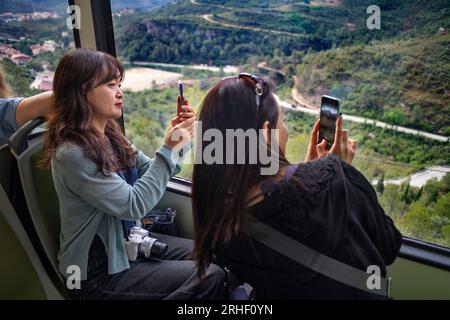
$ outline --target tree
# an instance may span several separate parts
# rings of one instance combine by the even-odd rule
[[[418,203],[414,203],[410,208],[409,212],[405,216],[405,225],[408,229],[410,235],[417,238],[424,239],[430,236],[432,227],[431,213],[429,209]]]
[[[424,198],[425,205],[428,206],[434,204],[437,200],[439,192],[439,183],[436,178],[431,178],[433,179],[428,180],[423,189],[422,198]]]
[[[384,191],[384,171],[381,176],[377,182],[376,186],[376,190],[382,195]]]
[[[407,182],[402,183],[401,190],[404,190],[401,197],[401,200],[407,203],[409,203],[409,199],[410,199],[409,195],[410,183],[410,178],[409,178],[405,181]]]
[[[444,195],[445,196],[440,197],[433,209],[434,214],[445,218],[448,219],[448,223],[450,223],[450,192]]]
[[[420,124],[423,120],[424,116],[422,108],[420,105],[415,105],[413,108],[412,113],[412,117],[415,124]]]
[[[418,201],[416,200],[420,200],[421,197],[423,192],[423,185],[419,190],[418,192],[415,200]]]
[[[450,173],[447,173],[442,179],[440,182],[440,184],[439,188],[442,192],[446,193],[450,191]]]
[[[444,239],[444,243],[446,246],[450,246],[450,224],[448,224],[442,228],[442,234]]]
[[[394,221],[394,222],[399,221],[405,209],[405,204],[401,201],[401,197],[399,191],[398,186],[393,184],[387,184],[384,191],[383,195],[379,199],[381,205],[386,212]]]

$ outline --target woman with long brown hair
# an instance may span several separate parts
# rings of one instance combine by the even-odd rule
[[[221,81],[205,96],[199,115],[203,133],[210,129],[218,130],[225,138],[227,130],[262,131],[265,142],[278,163],[278,170],[272,175],[263,175],[262,171],[265,167],[258,150],[256,161],[250,162],[253,144],[234,145],[231,160],[236,160],[236,153],[243,149],[245,163],[215,162],[197,160],[194,166],[192,195],[195,233],[195,254],[199,268],[199,277],[203,276],[214,256],[234,273],[240,281],[248,283],[256,289],[256,297],[264,299],[318,299],[379,298],[375,294],[364,292],[325,276],[298,263],[252,236],[248,229],[253,218],[284,235],[325,255],[365,272],[368,266],[378,265],[384,278],[386,271],[385,266],[394,261],[401,243],[401,235],[378,203],[374,190],[362,174],[351,165],[355,152],[356,142],[348,138],[348,132],[342,128],[343,116],[337,119],[335,142],[329,151],[325,150],[326,140],[317,143],[320,120],[315,123],[305,164],[290,164],[284,157],[288,136],[282,110],[275,99],[272,86],[269,81],[250,74],[242,74]],[[205,138],[197,149],[197,156],[204,157],[213,142]],[[278,139],[273,140],[271,132],[278,132]],[[227,147],[222,150],[225,154],[231,150]],[[270,147],[277,141],[278,148]],[[280,241],[280,247],[288,244]]]
[[[59,259],[59,269],[64,277],[69,278],[77,267],[81,275],[81,287],[70,291],[74,298],[103,299],[222,299],[224,272],[214,264],[207,271],[206,280],[201,282],[196,278],[195,262],[189,260],[192,244],[190,240],[164,235],[153,234],[159,241],[168,245],[165,258],[135,259],[136,248],[129,232],[133,225],[132,221],[139,221],[158,203],[164,193],[168,180],[181,170],[172,153],[178,152],[192,138],[195,118],[192,108],[184,106],[185,112],[172,119],[163,141],[163,146],[157,150],[153,159],[148,158],[144,153],[136,149],[126,138],[116,120],[121,116],[123,96],[120,86],[124,76],[124,68],[115,58],[107,54],[87,49],[77,49],[65,55],[59,63],[55,73],[53,89],[56,103],[50,114],[44,148],[45,156],[42,164],[51,167],[56,190],[60,205],[61,226]],[[183,139],[172,139],[175,134]],[[147,243],[149,250],[154,247]]]

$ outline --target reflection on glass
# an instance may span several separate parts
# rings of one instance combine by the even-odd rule
[[[2,2],[2,10],[0,14],[0,62],[5,72],[7,80],[15,96],[27,96],[52,89],[54,72],[57,64],[64,53],[75,47],[72,30],[67,27],[67,2],[47,0],[38,2],[30,1],[14,1]]]

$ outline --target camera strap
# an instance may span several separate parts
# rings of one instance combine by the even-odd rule
[[[308,268],[327,277],[335,280],[357,289],[370,293],[384,296],[390,298],[390,288],[391,278],[386,279],[380,276],[378,284],[375,288],[369,288],[369,278],[374,275],[362,271],[325,255],[277,231],[266,224],[261,222],[252,216],[250,216],[249,230],[247,232],[252,238],[283,255]]]

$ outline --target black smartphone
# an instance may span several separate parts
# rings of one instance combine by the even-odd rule
[[[322,97],[320,111],[320,119],[319,138],[318,143],[322,142],[323,138],[327,140],[326,149],[328,150],[331,148],[334,142],[335,133],[336,121],[339,115],[339,99],[327,95],[323,95]]]
[[[179,80],[178,83],[179,91],[180,101],[180,105],[177,106],[177,114],[179,114],[183,111],[182,106],[185,105],[184,90],[184,86],[181,80]]]

